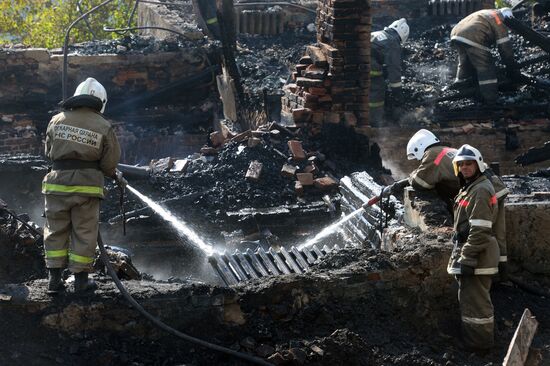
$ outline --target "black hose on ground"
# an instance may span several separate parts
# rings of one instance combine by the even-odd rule
[[[108,273],[112,278],[117,288],[127,301],[141,314],[159,328],[169,333],[192,343],[197,344],[206,348],[227,354],[232,356],[257,365],[273,366],[274,365],[260,358],[252,356],[232,350],[228,348],[207,342],[203,340],[185,334],[169,326],[148,312],[128,293],[123,284],[122,284],[110,262],[102,240],[101,234],[98,231],[98,244],[100,251],[100,257],[106,268]]]

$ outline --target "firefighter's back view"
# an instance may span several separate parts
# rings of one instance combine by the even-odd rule
[[[88,273],[92,272],[98,233],[100,200],[104,197],[104,176],[122,180],[116,168],[120,158],[120,147],[111,124],[102,116],[107,100],[106,89],[95,78],[88,78],[77,87],[74,95],[66,100],[62,105],[64,111],[54,116],[49,123],[46,134],[45,154],[52,162],[52,169],[43,179],[42,192],[45,196],[46,223],[44,230],[44,239],[46,266],[49,271],[48,293],[54,294],[64,289],[62,270],[67,267],[75,276],[75,293],[96,289],[95,283],[88,279]]]

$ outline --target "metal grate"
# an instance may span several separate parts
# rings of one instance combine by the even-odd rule
[[[289,250],[283,247],[276,251],[272,246],[266,251],[259,247],[254,253],[251,249],[247,249],[244,253],[237,250],[232,254],[225,252],[221,254],[216,253],[208,258],[209,262],[222,279],[227,286],[229,286],[252,279],[256,279],[274,275],[297,273],[301,274],[309,270],[311,266],[328,253],[342,249],[337,245],[331,248],[325,246],[321,249],[314,245],[300,250],[293,246]]]

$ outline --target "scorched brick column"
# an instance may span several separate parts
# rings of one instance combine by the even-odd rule
[[[319,0],[316,19],[317,29],[317,44],[306,47],[306,54],[300,60],[293,75],[293,83],[284,86],[281,117],[284,122],[307,128],[314,135],[320,133],[324,123],[341,123],[355,127],[368,126],[368,102],[370,51],[370,34],[371,28],[370,3],[366,0]]]

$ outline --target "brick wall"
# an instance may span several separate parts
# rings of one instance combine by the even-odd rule
[[[3,114],[0,113],[0,154],[14,154],[25,153],[36,154],[42,151],[41,148],[41,140],[37,131],[34,121],[25,115]]]
[[[306,47],[306,55],[302,57],[293,74],[293,83],[285,86],[282,101],[281,119],[287,123],[305,127],[313,134],[319,133],[324,123],[343,123],[350,126],[368,125],[368,101],[370,50],[370,33],[371,29],[370,6],[368,2],[359,0],[320,0],[317,9],[317,44]]]
[[[77,85],[87,77],[94,77],[106,87],[111,108],[121,102],[128,102],[141,97],[147,93],[153,94],[186,77],[196,75],[206,68],[205,54],[200,47],[196,47],[169,52],[86,55],[68,55],[68,75],[67,94],[71,96]],[[42,109],[47,111],[56,105],[62,98],[61,73],[63,62],[63,55],[57,50],[30,48],[26,49],[4,48],[0,50],[0,110],[28,109],[31,105],[33,110]],[[203,98],[210,92],[209,88],[192,88],[181,85],[162,96],[160,103],[179,102]],[[138,106],[147,107],[142,101]]]

